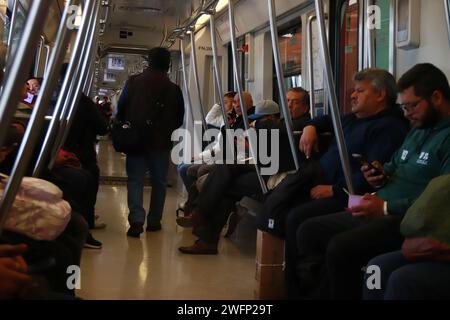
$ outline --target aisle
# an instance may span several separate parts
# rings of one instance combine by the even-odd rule
[[[175,222],[175,211],[178,200],[176,188],[168,188],[163,224],[163,228],[160,232],[143,234],[140,239],[126,237],[127,224],[126,185],[101,185],[97,202],[97,212],[107,225],[106,229],[93,232],[95,238],[103,242],[103,250],[85,249],[82,256],[81,282],[82,288],[77,292],[81,298],[88,299],[253,299],[255,261],[255,247],[251,236],[249,240],[242,236],[232,240],[222,238],[219,245],[219,254],[214,256],[193,256],[180,254],[177,249],[179,246],[192,244],[195,238],[190,230],[177,226]],[[102,169],[107,168],[109,173],[121,174],[119,160],[116,154],[105,157],[106,151],[101,149]],[[146,191],[145,203],[149,202],[150,187]],[[115,159],[110,163],[105,165],[105,159]],[[107,144],[102,142],[100,148]]]

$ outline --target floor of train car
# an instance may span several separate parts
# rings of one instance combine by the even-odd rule
[[[126,237],[128,211],[126,199],[127,192],[125,182],[125,158],[114,151],[109,140],[101,140],[98,149],[102,181],[98,195],[96,210],[101,220],[107,224],[106,229],[93,231],[93,236],[104,244],[102,250],[88,249],[83,250],[81,270],[81,289],[76,292],[79,297],[85,299],[194,299],[253,299],[255,263],[255,232],[250,223],[240,225],[231,239],[221,238],[218,255],[202,256],[185,255],[178,252],[178,246],[192,244],[195,238],[191,233],[191,229],[185,229],[176,225],[175,214],[181,189],[173,167],[168,179],[171,185],[168,189],[161,231],[154,233],[143,233],[140,239]],[[145,187],[145,204],[149,203],[150,187]]]

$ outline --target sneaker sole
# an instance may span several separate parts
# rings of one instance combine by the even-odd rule
[[[89,244],[85,244],[84,247],[84,248],[95,249],[101,249],[102,247],[103,246],[98,246]]]

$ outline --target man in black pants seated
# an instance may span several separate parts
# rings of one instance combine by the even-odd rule
[[[220,233],[227,220],[229,214],[235,206],[236,201],[240,200],[244,196],[262,197],[262,193],[254,165],[246,164],[218,165],[208,176],[204,184],[202,193],[200,194],[197,202],[197,206],[190,220],[191,224],[181,224],[178,220],[179,225],[200,227],[197,233],[200,239],[195,242],[192,246],[178,248],[182,253],[191,254],[216,254]],[[268,100],[264,100],[257,104],[255,114],[248,118],[256,121],[252,123],[257,132],[258,139],[261,139],[261,130],[267,130],[269,136],[267,141],[271,141],[270,136],[274,130],[280,130],[284,125],[279,119],[280,110],[278,105],[272,101]],[[290,159],[291,161],[284,161],[292,165],[292,160],[289,153],[287,154],[283,153],[279,158]],[[273,151],[269,142],[268,149],[273,157]],[[308,108],[304,108],[304,113],[308,112]],[[261,141],[258,144],[261,149]],[[281,140],[276,142],[281,144]]]
[[[365,194],[359,205],[352,206],[348,212],[341,212],[314,218],[305,221],[297,230],[297,261],[296,268],[298,278],[294,280],[300,292],[305,296],[338,299],[361,299],[363,274],[362,270],[371,258],[383,253],[399,250],[403,240],[399,227],[402,216],[423,191],[432,178],[450,173],[450,89],[448,81],[442,71],[430,64],[419,64],[404,74],[397,83],[405,116],[409,119],[413,127],[402,145],[384,167],[378,162],[371,162],[376,169],[365,166],[361,167],[366,179],[377,190],[376,195]]]

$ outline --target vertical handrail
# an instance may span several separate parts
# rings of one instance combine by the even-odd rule
[[[232,50],[233,72],[239,99],[245,129],[248,133],[249,129],[248,116],[246,106],[244,102],[242,85],[239,79],[236,52],[237,54],[237,48],[235,32],[234,7],[233,2],[229,0],[228,5],[230,35]],[[252,139],[249,139],[249,147],[251,155],[253,159],[257,175],[263,194],[266,194],[268,191],[266,184],[262,178],[258,165],[257,156],[254,150],[253,146]]]
[[[76,111],[77,110],[83,84],[87,76],[89,65],[92,59],[92,52],[94,49],[95,37],[97,37],[99,26],[99,20],[100,2],[97,2],[95,6],[95,12],[91,21],[92,23],[90,27],[89,38],[87,38],[85,43],[86,47],[84,54],[82,54],[82,65],[74,81],[75,84],[73,96],[71,103],[63,120],[61,128],[61,136],[60,140],[56,140],[56,147],[53,152],[48,168],[52,168],[59,150],[64,144],[70,131],[71,126],[75,117]]]
[[[44,45],[44,46],[46,50],[46,54],[45,65],[43,74],[45,75],[48,68],[49,59],[50,55],[50,45]]]
[[[58,98],[55,107],[50,124],[48,129],[33,172],[33,176],[36,177],[40,176],[45,167],[49,155],[51,155],[51,151],[57,135],[60,124],[61,115],[69,102],[70,94],[76,70],[77,69],[81,53],[83,49],[83,43],[86,37],[89,26],[88,19],[90,19],[93,11],[94,0],[85,0],[84,3],[83,12],[80,26],[78,30],[70,60]]]
[[[444,4],[444,12],[447,28],[449,42],[450,44],[450,6],[449,8],[450,4],[449,5],[448,0],[443,0]],[[395,17],[395,13],[394,11],[394,15]],[[391,20],[393,20],[392,17]],[[392,6],[392,3],[391,4]],[[395,8],[395,5],[394,6]]]
[[[194,121],[194,115],[192,107],[191,97],[190,96],[188,80],[185,61],[185,52],[184,39],[184,35],[179,35],[180,46],[181,60],[182,64],[182,68],[183,84],[185,95],[185,101],[187,101],[188,106],[192,121]]]
[[[50,5],[51,0],[42,0],[40,1],[34,1],[31,6],[23,31],[22,38],[17,47],[14,54],[13,59],[8,72],[8,76],[5,80],[4,87],[0,100],[0,145],[3,145],[19,100],[19,97],[27,76],[31,63],[34,51],[32,49],[38,40],[40,33],[44,26],[47,10]],[[9,195],[6,198],[6,189],[1,199],[0,208],[0,234],[8,213],[15,198]],[[7,185],[10,186],[10,180]]]
[[[307,41],[308,63],[308,72],[310,88],[310,112],[311,118],[314,118],[315,114],[315,100],[314,77],[314,69],[313,54],[312,31],[312,22],[316,19],[316,15],[312,15],[308,18],[307,31]]]
[[[33,76],[36,77],[38,77],[40,66],[42,51],[43,46],[44,48],[45,42],[45,38],[41,35],[40,34],[40,39],[38,43],[39,49],[36,54],[34,70]]]
[[[208,130],[206,122],[204,109],[201,95],[201,91],[199,82],[198,71],[196,53],[195,34],[194,30],[196,28],[192,28],[188,33],[190,34],[191,48],[191,56],[192,66],[194,81],[198,97],[198,105],[199,109],[204,130]]]
[[[272,44],[275,66],[279,90],[279,97],[281,104],[281,108],[284,118],[285,125],[291,150],[292,155],[294,162],[296,170],[300,169],[299,168],[299,161],[297,153],[297,148],[295,144],[294,139],[292,127],[292,121],[290,113],[288,107],[286,103],[286,93],[284,80],[284,76],[281,63],[280,52],[278,44],[278,33],[276,27],[276,11],[275,7],[274,0],[268,0],[269,16],[271,34]]]
[[[365,3],[364,17],[365,25],[364,25],[366,32],[366,37],[367,59],[367,66],[368,68],[372,68],[376,66],[376,62],[375,41],[375,30],[369,28],[368,25],[368,12],[369,6],[373,5],[373,0],[366,0]]]
[[[215,12],[210,13],[210,24],[211,40],[211,44],[213,56],[213,67],[214,73],[213,71],[215,83],[221,106],[222,114],[224,122],[225,128],[229,129],[228,119],[227,114],[225,107],[224,96],[222,90],[222,83],[220,78],[220,74],[218,61],[217,46],[216,37],[215,20],[214,16]]]
[[[365,40],[365,26],[366,28],[365,22],[365,18],[366,14],[364,14],[365,9],[364,11],[365,6],[364,4],[364,0],[358,0],[358,10],[359,8],[358,17],[359,21],[358,38],[358,69],[360,72],[363,68],[364,70],[365,62],[365,49],[364,44]]]
[[[8,62],[9,57],[11,54],[11,48],[13,40],[14,30],[15,25],[17,17],[18,8],[19,4],[19,0],[14,0],[13,8],[11,14],[10,27],[8,35],[7,44],[7,49],[5,61]]]
[[[337,100],[335,85],[332,74],[331,58],[330,57],[328,45],[326,38],[324,19],[323,6],[322,0],[315,0],[315,7],[318,25],[319,28],[320,50],[326,76],[325,78],[330,94],[331,112],[336,141],[339,151],[342,168],[344,172],[347,187],[351,194],[354,194],[354,191],[348,153],[342,128]]]
[[[396,14],[396,0],[390,0],[390,8],[389,31],[389,41],[390,45],[389,54],[389,71],[395,78],[396,74],[396,18],[395,20]],[[450,40],[450,28],[449,30],[449,42]],[[446,2],[446,0],[443,1]]]

